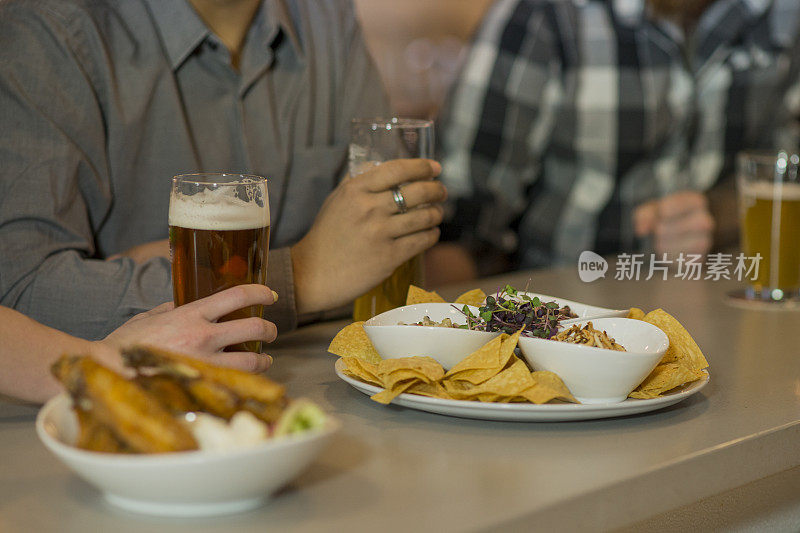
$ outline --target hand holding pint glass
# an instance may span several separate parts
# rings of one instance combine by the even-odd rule
[[[238,174],[186,174],[173,177],[169,214],[169,236],[172,259],[172,274],[175,305],[180,306],[211,295],[233,286],[255,283],[266,284],[270,227],[270,218],[267,181],[264,177]],[[220,321],[262,316],[262,306],[251,306],[223,316]],[[251,341],[238,345],[229,346],[225,351],[244,351],[257,353],[261,351],[261,341]]]
[[[351,126],[351,140],[349,148],[349,171],[351,177],[364,173],[386,161],[396,159],[433,158],[433,121],[394,118],[392,119],[353,119]],[[423,281],[423,263],[421,254],[398,266],[390,276],[377,286],[355,300],[353,315],[356,321],[366,320],[385,311],[404,305],[410,284],[421,285]],[[397,208],[397,214],[405,214],[408,209],[401,185],[392,189],[392,196]]]

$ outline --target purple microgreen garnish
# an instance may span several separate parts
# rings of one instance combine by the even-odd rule
[[[522,329],[521,335],[528,337],[551,338],[557,333],[558,323],[562,320],[575,317],[568,306],[560,307],[557,302],[543,302],[537,297],[532,297],[520,292],[509,284],[494,295],[487,296],[484,305],[478,308],[478,314],[473,313],[468,306],[464,305],[459,311],[466,317],[468,323],[460,328],[476,331],[503,332],[510,335]]]

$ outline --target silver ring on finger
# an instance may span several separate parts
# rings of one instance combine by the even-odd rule
[[[398,209],[399,214],[403,214],[407,212],[408,208],[406,203],[405,198],[399,186],[396,186],[391,189],[392,193],[393,199]]]

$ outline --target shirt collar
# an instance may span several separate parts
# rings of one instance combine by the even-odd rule
[[[294,20],[292,14],[286,4],[285,0],[264,0],[263,8],[260,12],[269,25],[271,20],[275,22],[278,26],[285,33],[300,58],[303,54],[303,49],[297,25]]]
[[[145,0],[154,19],[172,69],[177,70],[186,59],[204,39],[210,35],[210,31],[196,12],[186,0]]]
[[[145,0],[153,16],[171,66],[173,71],[178,69],[186,59],[204,40],[210,36],[211,32],[187,0]],[[251,26],[251,32],[258,24],[259,30],[254,37],[263,39],[263,46],[271,46],[276,42],[281,30],[285,33],[298,55],[302,57],[302,47],[291,15],[283,0],[265,0]]]

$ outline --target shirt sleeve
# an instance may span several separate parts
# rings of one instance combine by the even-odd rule
[[[269,260],[267,286],[278,294],[278,301],[272,305],[264,307],[263,318],[275,323],[279,333],[284,333],[295,329],[298,325],[298,319],[293,279],[293,273],[290,247],[277,248],[269,251]]]
[[[72,20],[56,10],[30,7],[31,3],[12,2],[0,7],[0,113],[4,127],[0,129],[0,303],[14,308],[43,323],[83,338],[100,339],[133,315],[171,299],[170,268],[167,259],[158,259],[139,265],[128,259],[106,261],[98,255],[94,240],[113,201],[105,145],[106,139],[100,95],[93,85],[90,65],[80,58],[84,44],[72,29]]]
[[[475,240],[509,252],[516,247],[516,236],[509,225],[527,209],[527,190],[539,178],[541,157],[551,139],[557,108],[562,95],[561,62],[554,43],[556,39],[545,12],[528,2],[499,2],[489,11],[471,47],[464,67],[452,92],[449,106],[443,114],[441,148],[443,155],[443,179],[455,209],[449,218],[447,235],[451,240],[459,239],[475,247]]]

